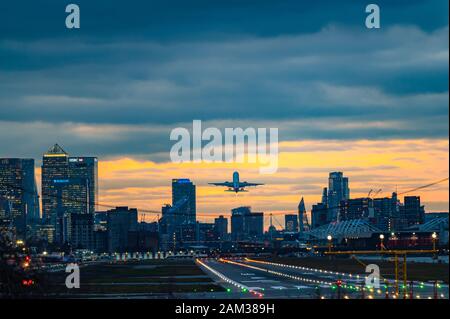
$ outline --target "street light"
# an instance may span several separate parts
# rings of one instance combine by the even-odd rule
[[[380,240],[380,250],[383,250],[383,242],[385,237],[384,234],[380,234],[379,236]]]
[[[330,235],[327,236],[328,244],[329,252],[331,252],[332,244],[332,236]]]
[[[436,251],[436,243],[437,237],[438,237],[436,232],[433,232],[432,234],[433,250]],[[436,258],[436,255],[435,256]]]
[[[433,250],[436,251],[436,243],[437,237],[438,237],[436,232],[433,232],[432,237],[433,246]]]

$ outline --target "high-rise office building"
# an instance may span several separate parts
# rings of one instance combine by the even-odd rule
[[[94,234],[94,214],[70,214],[70,232],[71,230],[70,242],[74,249],[95,249]]]
[[[191,206],[191,202],[188,196],[183,196],[175,202],[173,206],[168,204],[162,207],[162,216],[159,222],[161,238],[161,245],[167,249],[173,250],[182,242],[191,242],[196,240],[197,230],[197,224],[189,221],[188,217],[192,216]]]
[[[178,217],[179,224],[183,224],[196,223],[196,186],[188,179],[172,179],[172,206],[174,206],[181,201],[187,198],[186,207],[187,205],[186,211],[179,212],[179,219]]]
[[[178,211],[177,207],[174,207],[169,204],[165,204],[162,208],[162,216],[160,220],[159,219],[160,230],[161,234],[173,234],[175,231],[177,223],[176,218],[177,218],[177,214],[176,212]]]
[[[125,252],[129,247],[128,239],[129,237],[129,232],[136,232],[138,223],[138,214],[137,209],[133,208],[123,207],[118,207],[107,211],[107,226],[108,246],[108,250],[110,253],[115,252]]]
[[[250,207],[240,207],[232,209],[231,224],[231,232],[233,241],[250,240],[259,240],[263,237],[264,220],[264,216],[262,212],[252,212]]]
[[[209,242],[213,242],[218,240],[218,235],[217,237],[214,227],[215,229],[215,224],[211,223],[207,223],[197,222],[197,233],[196,237],[198,242],[201,243]]]
[[[186,196],[181,198],[176,202],[175,202],[173,206],[168,204],[162,207],[162,217],[160,221],[163,233],[174,233],[178,226],[182,225],[191,224],[195,223],[190,223],[186,220],[186,216],[189,216],[190,212],[190,205],[189,198]]]
[[[299,227],[298,222],[300,217],[294,214],[286,214],[285,217],[285,231],[288,232],[297,232],[299,231]]]
[[[403,228],[412,226],[424,223],[425,217],[425,211],[424,206],[421,206],[420,196],[404,196],[404,205],[400,207],[400,215],[401,223]]]
[[[219,240],[226,240],[228,237],[228,219],[221,215],[217,218],[215,218],[214,226],[214,230]]]
[[[396,192],[393,192],[391,198],[387,197],[381,198],[375,198],[373,201],[373,205],[375,213],[376,223],[376,227],[384,231],[395,231],[397,227],[399,219],[399,205]]]
[[[44,223],[55,226],[56,227],[58,218],[63,217],[57,215],[63,213],[58,208],[58,199],[60,199],[61,194],[60,183],[64,182],[68,183],[68,154],[57,144],[53,145],[43,156],[41,171],[42,179],[41,177],[42,185],[42,205],[43,219]]]
[[[16,229],[17,237],[21,239],[26,239],[27,233],[27,229],[31,229],[35,226],[39,224],[40,217],[39,208],[39,202],[36,184],[34,161],[33,159],[7,158],[2,158],[0,161],[0,198],[3,204],[0,207],[0,218],[8,218],[12,220],[13,225]]]
[[[97,210],[96,203],[98,196],[98,159],[95,157],[69,157],[68,161],[69,167],[69,179],[85,180],[87,189],[87,194],[88,210],[85,212],[92,214]]]
[[[52,225],[46,224],[42,224],[38,227],[37,232],[37,237],[45,241],[50,244],[56,243],[55,242],[55,227]]]
[[[157,223],[148,223],[142,222],[137,224],[137,231],[129,231],[128,242],[128,247],[130,251],[141,252],[151,252],[156,253],[158,249],[159,245],[159,240],[158,227]]]
[[[89,188],[86,179],[72,178],[68,178],[70,179],[56,180],[53,181],[54,188],[56,189],[57,195],[57,211],[61,214],[90,214],[88,203],[89,203]]]
[[[86,182],[84,179],[66,179],[54,179],[50,185],[52,186],[52,198],[55,204],[55,209],[52,213],[53,215],[49,224],[54,226],[55,230],[55,243],[62,243],[71,242],[71,214],[87,214],[87,208],[88,194]]]
[[[72,218],[73,214],[94,214],[98,191],[98,167],[97,158],[93,157],[69,157],[67,153],[56,143],[43,155],[42,172],[42,195],[43,215],[45,223],[54,227],[55,231],[55,242],[59,244],[72,241]],[[78,228],[82,227],[86,227],[83,232],[92,232],[93,228],[84,222],[76,225]]]
[[[375,215],[373,205],[373,200],[370,198],[357,198],[355,199],[350,199],[342,201],[341,202],[339,210],[339,220],[344,221],[342,220],[363,219],[370,220],[374,224],[376,223],[374,219]]]
[[[348,182],[348,178],[344,177],[342,172],[331,172],[329,175],[327,203],[328,205],[328,222],[336,221],[338,219],[339,211],[339,207],[341,202],[350,199],[350,192]]]
[[[249,239],[252,240],[261,240],[263,236],[264,232],[264,216],[263,212],[251,212],[251,214],[246,216],[246,225]]]
[[[322,203],[318,203],[314,205],[313,204],[311,211],[311,228],[313,229],[319,227],[328,223],[328,212],[327,205]]]
[[[247,239],[246,237],[245,224],[245,217],[246,215],[251,213],[250,208],[251,207],[240,207],[238,208],[232,209],[231,222],[231,232],[232,240],[235,241],[241,241]]]

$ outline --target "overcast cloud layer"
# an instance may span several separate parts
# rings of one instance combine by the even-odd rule
[[[369,31],[364,25],[364,1],[182,1],[178,2],[126,1],[74,1],[81,6],[81,30],[64,29],[64,5],[55,1],[41,1],[37,3],[2,1],[0,7],[0,156],[22,156],[39,157],[53,142],[60,142],[74,154],[94,154],[101,157],[132,156],[158,161],[168,161],[170,129],[179,126],[190,126],[193,119],[202,119],[205,125],[223,127],[279,127],[281,141],[323,139],[334,140],[448,138],[448,1],[379,1],[382,13],[382,29]]]

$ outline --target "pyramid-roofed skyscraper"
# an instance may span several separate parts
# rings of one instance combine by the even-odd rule
[[[69,157],[68,153],[58,144],[54,144],[43,156],[42,167],[42,202],[43,220],[45,224],[53,228],[54,234],[53,238],[58,243],[70,242],[72,237],[71,220],[81,214],[93,214],[95,210],[95,205],[98,196],[97,165],[97,157]]]
[[[51,147],[48,150],[44,155],[44,156],[49,155],[67,155],[65,156],[69,155],[64,151],[60,145],[56,143]]]

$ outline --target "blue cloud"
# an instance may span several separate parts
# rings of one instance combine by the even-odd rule
[[[378,1],[382,11],[382,29],[368,31],[364,26],[366,1],[129,1],[75,1],[82,9],[82,26],[80,30],[66,30],[64,26],[64,3],[45,0],[37,2],[16,1],[0,3],[0,137],[2,147],[12,138],[16,142],[2,149],[4,155],[17,153],[27,145],[45,148],[57,138],[62,144],[83,145],[103,154],[143,154],[150,151],[157,159],[167,149],[168,133],[173,126],[188,125],[196,118],[218,125],[247,126],[278,125],[281,140],[310,139],[333,139],[448,138],[448,1]],[[114,139],[101,140],[96,133],[90,133],[94,127],[112,129]]]

